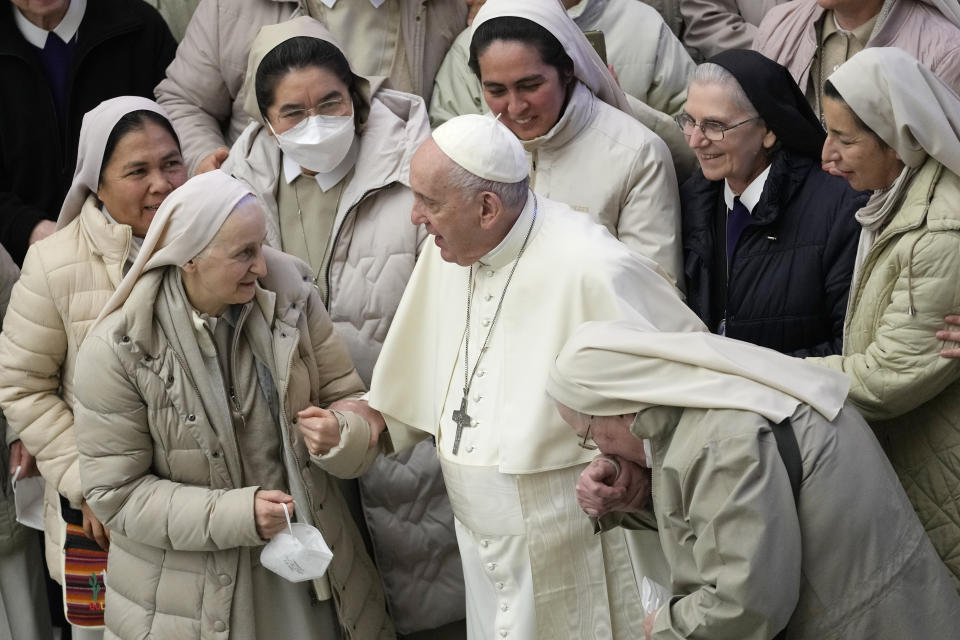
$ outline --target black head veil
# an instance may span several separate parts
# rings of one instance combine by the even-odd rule
[[[797,153],[816,159],[820,158],[826,135],[824,130],[802,92],[786,68],[755,51],[740,49],[723,51],[707,60],[724,68],[734,76],[769,129],[773,131],[783,146]]]

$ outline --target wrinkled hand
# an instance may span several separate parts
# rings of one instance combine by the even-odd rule
[[[370,406],[366,400],[345,399],[334,402],[329,408],[343,413],[348,412],[356,413],[366,421],[370,428],[370,439],[369,448],[373,448],[377,445],[380,435],[386,428],[386,424],[381,413]]]
[[[56,231],[56,222],[49,220],[42,220],[34,227],[28,239],[28,244],[32,244],[52,234]]]
[[[195,174],[196,175],[214,170],[219,169],[229,156],[229,148],[222,146],[201,160],[196,169]]]
[[[311,406],[299,412],[297,426],[304,439],[307,448],[311,455],[318,456],[324,455],[340,443],[340,425],[336,417],[331,411],[317,407]]]
[[[294,504],[292,496],[278,490],[259,490],[255,493],[254,510],[256,529],[261,538],[265,540],[272,539],[275,535],[288,527],[282,504],[286,504],[291,519],[293,518]]]
[[[17,480],[39,475],[39,473],[34,456],[29,452],[20,440],[16,440],[10,445],[9,468],[9,475],[13,476],[18,466],[20,467],[20,473]]]
[[[956,330],[942,330],[935,333],[938,339],[950,342],[960,343],[960,315],[949,315],[944,320],[949,324],[959,328]],[[952,347],[944,347],[940,352],[940,356],[948,358],[960,358],[960,347],[954,346]]]
[[[110,539],[110,535],[109,531],[96,516],[84,500],[81,504],[81,510],[83,518],[83,523],[82,523],[84,534],[87,538],[94,541],[105,551],[109,551]]]
[[[634,512],[644,508],[649,504],[651,486],[649,469],[642,467],[636,463],[618,456],[599,456],[584,469],[577,482],[576,493],[578,502],[585,513],[590,516],[599,517],[612,512]],[[621,467],[618,475],[616,466],[606,458],[613,458]]]

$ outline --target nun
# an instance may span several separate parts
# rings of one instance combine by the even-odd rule
[[[246,185],[218,170],[192,178],[163,201],[136,259],[81,348],[76,379],[76,425],[84,498],[111,531],[106,628],[112,636],[180,638],[393,638],[378,577],[335,482],[314,464],[305,442],[318,423],[333,423],[341,431],[367,426],[359,415],[325,410],[331,402],[361,394],[364,389],[342,340],[338,337],[313,285],[309,267],[295,258],[264,246],[265,214]],[[296,584],[268,571],[258,562],[262,546],[287,526],[286,514],[317,528],[335,555],[324,577]]]

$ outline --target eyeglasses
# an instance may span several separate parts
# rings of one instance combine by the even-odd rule
[[[716,141],[723,140],[725,132],[755,120],[760,120],[759,116],[752,117],[732,125],[725,125],[721,123],[709,120],[700,122],[695,121],[689,114],[683,113],[673,117],[677,124],[681,129],[683,134],[688,137],[693,135],[695,129],[699,128],[702,133],[707,140]]]
[[[310,115],[339,115],[342,109],[344,102],[343,97],[336,97],[318,104],[312,107],[304,109],[296,109],[284,111],[277,116],[278,120],[289,125],[296,125]]]
[[[578,443],[581,448],[588,450],[597,450],[599,446],[590,440],[590,433],[594,417],[594,416],[590,414],[586,430],[583,437],[582,441]]]

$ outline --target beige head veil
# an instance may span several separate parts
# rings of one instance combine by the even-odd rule
[[[479,11],[472,24],[471,38],[479,26],[490,19],[502,17],[517,17],[527,19],[543,27],[558,39],[567,54],[573,60],[575,76],[588,87],[603,101],[629,114],[633,115],[625,94],[585,36],[558,0],[488,0]]]
[[[301,16],[282,23],[264,26],[258,33],[251,46],[244,82],[241,92],[244,109],[249,116],[261,124],[265,124],[257,102],[255,87],[256,74],[264,57],[280,44],[295,37],[308,37],[323,40],[333,45],[343,53],[343,49],[323,24],[308,16]],[[367,105],[353,105],[358,111],[358,122],[365,122],[372,92],[371,80],[350,69],[358,79],[357,88]]]
[[[899,48],[867,48],[851,58],[828,78],[859,118],[897,152],[906,165],[914,169],[923,164],[929,154],[955,174],[960,175],[960,97],[935,74],[909,54]]]
[[[661,333],[624,322],[589,322],[577,329],[560,352],[547,382],[547,391],[554,399],[575,410],[592,415],[614,415],[632,413],[650,406],[739,409],[757,413],[778,423],[791,415],[800,404],[808,404],[828,419],[836,417],[844,403],[850,384],[847,376],[762,347],[708,333]]]
[[[78,216],[86,199],[90,193],[96,193],[99,186],[99,177],[107,140],[119,120],[130,112],[143,110],[155,112],[169,120],[169,116],[159,104],[146,98],[133,96],[121,96],[104,101],[83,116],[79,140],[77,160],[73,180],[63,203],[57,222],[57,229],[62,229]]]
[[[201,252],[215,236],[229,215],[241,200],[252,193],[246,184],[219,170],[215,170],[195,176],[174,191],[164,200],[150,226],[136,260],[97,318],[98,322],[123,305],[138,279],[145,273],[156,268],[173,265],[182,266]]]

